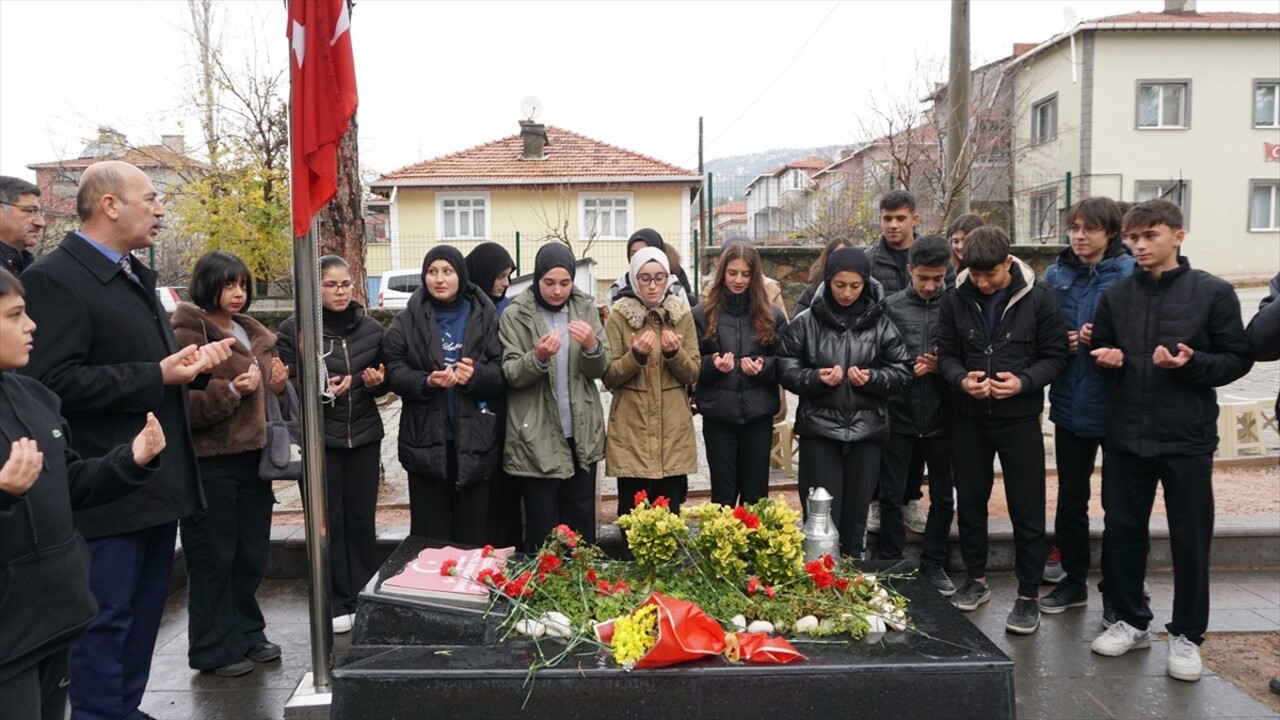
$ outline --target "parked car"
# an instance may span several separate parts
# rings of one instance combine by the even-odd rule
[[[157,286],[156,291],[157,297],[165,311],[171,313],[175,311],[179,302],[188,300],[187,287],[167,286]]]
[[[402,269],[384,272],[381,276],[377,301],[377,307],[394,308],[402,308],[406,307],[408,299],[422,284],[422,274],[420,269]]]

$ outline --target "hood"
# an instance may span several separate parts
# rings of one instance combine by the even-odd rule
[[[882,284],[874,278],[868,276],[866,288],[867,298],[869,306],[848,329],[855,330],[860,330],[871,325],[883,314],[885,305],[885,295]],[[825,282],[817,286],[809,311],[818,319],[824,323],[843,330],[846,326],[829,307],[825,292]]]

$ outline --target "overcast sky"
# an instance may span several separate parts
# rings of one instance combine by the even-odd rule
[[[352,28],[360,98],[360,147],[363,165],[382,172],[516,133],[522,98],[535,95],[544,107],[538,120],[692,169],[697,164],[697,121],[704,117],[707,159],[776,148],[854,143],[865,137],[870,108],[891,98],[908,97],[922,85],[915,78],[920,67],[945,67],[950,11],[948,0],[810,2],[780,1],[411,2],[407,0],[360,0],[353,11]],[[112,125],[137,145],[158,142],[161,135],[183,133],[191,146],[200,143],[199,124],[189,113],[193,76],[184,2],[177,0],[0,0],[0,173],[34,179],[28,164],[76,156],[99,125]],[[1063,9],[1070,6],[1081,19],[1164,7],[1162,0],[1056,1],[972,0],[972,66],[1008,55],[1014,42],[1040,42],[1067,28]],[[225,53],[280,68],[286,63],[285,10],[281,0],[229,0],[224,4]],[[1275,11],[1275,0],[1199,0],[1198,10]]]

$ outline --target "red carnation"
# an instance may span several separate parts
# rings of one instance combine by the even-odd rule
[[[483,549],[481,553],[481,557],[484,558],[490,557],[494,553],[494,548],[491,544],[486,544]]]
[[[647,492],[643,489],[636,492],[634,496],[633,501],[634,506],[639,506],[643,504],[647,501]]]
[[[550,553],[544,553],[539,558],[538,564],[539,582],[545,582],[547,573],[554,571],[561,565],[561,561],[559,557]]]
[[[653,507],[660,507],[669,508],[669,500],[664,496],[658,496],[653,503]]]
[[[765,595],[771,599],[775,598],[776,594],[774,588],[771,586],[767,586],[765,589]]]
[[[440,569],[440,576],[452,576],[456,574],[455,570],[457,565],[457,560],[451,558],[444,561]]]
[[[586,579],[589,584],[594,585],[597,583],[597,575],[595,570],[592,568],[587,571],[586,575]]]
[[[748,582],[747,587],[747,593],[750,595],[754,595],[760,590],[761,582],[758,577],[751,577]]]
[[[822,558],[822,563],[824,568],[829,571],[834,569],[835,563],[831,555],[826,553]]]
[[[849,585],[849,579],[844,577],[838,577],[835,581],[835,587],[841,592],[846,591]]]

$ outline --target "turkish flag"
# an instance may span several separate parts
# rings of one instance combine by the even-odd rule
[[[346,0],[288,0],[289,23],[287,33],[291,48],[291,150],[292,176],[291,191],[294,237],[306,234],[315,213],[333,198],[337,185],[337,147],[358,104],[350,29],[350,13]]]

